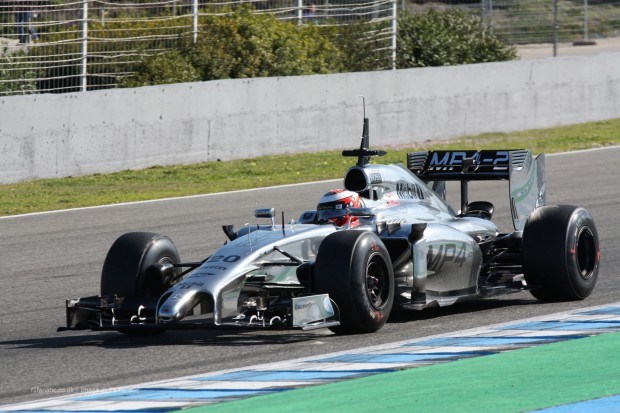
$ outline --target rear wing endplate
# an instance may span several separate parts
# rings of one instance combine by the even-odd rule
[[[433,189],[440,187],[437,182],[452,181],[461,181],[461,213],[465,213],[467,206],[467,182],[482,180],[509,180],[510,207],[515,230],[522,231],[527,218],[534,209],[546,204],[545,170],[544,153],[534,158],[529,150],[482,150],[428,151],[408,153],[407,158],[407,168],[426,183],[433,181]]]

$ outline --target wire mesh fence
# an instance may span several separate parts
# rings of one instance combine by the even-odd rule
[[[547,43],[553,42],[555,35],[560,42],[572,42],[578,40],[587,40],[594,38],[620,36],[620,0],[614,0],[448,0],[414,1],[401,4],[412,12],[422,12],[431,8],[436,9],[442,9],[457,7],[473,15],[479,16],[485,23],[491,26],[494,30],[505,42],[510,44]]]
[[[66,92],[116,87],[123,77],[131,73],[141,57],[174,47],[180,38],[189,35],[196,40],[200,34],[201,19],[210,15],[225,15],[241,4],[249,5],[255,13],[271,13],[279,19],[296,24],[343,25],[359,21],[371,23],[368,34],[383,49],[395,49],[395,25],[396,13],[395,0],[294,0],[208,1],[202,0],[124,1],[85,0],[73,2],[34,0],[17,0],[0,2],[0,95],[41,92]]]
[[[620,0],[435,0],[431,1],[399,0],[235,0],[228,1],[186,0],[151,1],[147,0],[86,0],[74,1],[52,0],[0,0],[0,95],[91,90],[116,87],[123,78],[133,72],[140,59],[147,55],[175,47],[180,38],[189,36],[196,40],[206,16],[225,15],[241,4],[251,7],[254,13],[269,13],[293,24],[344,25],[361,22],[368,23],[368,32],[359,42],[370,41],[378,45],[376,52],[390,55],[392,63],[396,57],[396,10],[403,9],[416,13],[432,9],[460,8],[468,13],[478,16],[509,44],[551,42],[556,35],[560,42],[620,35]],[[385,69],[393,67],[387,62]]]

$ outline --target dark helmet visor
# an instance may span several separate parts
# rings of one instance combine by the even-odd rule
[[[321,220],[339,218],[345,217],[347,214],[347,209],[343,202],[332,202],[328,203],[324,203],[317,206],[318,219]]]

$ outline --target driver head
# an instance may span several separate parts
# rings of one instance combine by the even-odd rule
[[[338,226],[342,226],[349,222],[351,226],[357,226],[359,223],[359,218],[350,216],[348,208],[360,208],[361,204],[360,197],[357,193],[343,189],[333,189],[322,196],[317,206],[317,213],[319,222],[331,221]]]

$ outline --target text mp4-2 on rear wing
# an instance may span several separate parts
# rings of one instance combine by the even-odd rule
[[[466,213],[468,202],[468,182],[478,180],[509,180],[509,198],[514,228],[518,231],[522,231],[527,218],[535,208],[545,205],[546,201],[545,170],[544,153],[534,158],[529,150],[481,150],[427,151],[408,153],[407,160],[408,169],[438,192],[442,192],[445,187],[445,181],[461,181],[461,212]]]

